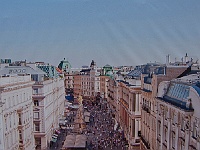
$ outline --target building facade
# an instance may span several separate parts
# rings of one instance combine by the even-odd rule
[[[73,77],[73,85],[74,97],[76,97],[76,98],[80,95],[87,99],[94,100],[96,95],[100,92],[100,70],[99,72],[95,62],[93,60],[89,68],[88,67],[83,68],[78,72],[74,72]]]
[[[158,88],[158,84],[162,81],[165,81],[170,80],[177,77],[182,74],[186,69],[187,71],[187,66],[165,66],[161,65],[161,66],[156,65],[154,66],[147,66],[149,67],[145,69],[149,71],[147,71],[142,74],[141,82],[142,94],[142,112],[141,137],[141,148],[144,149],[148,149],[155,150],[156,148],[156,127],[155,129],[156,123],[156,109],[157,111],[155,97],[156,97]]]
[[[109,77],[108,88],[108,99],[107,97],[108,104],[111,110],[114,117],[115,123],[114,129],[121,131],[124,137],[124,142],[127,149],[139,149],[140,147],[141,124],[141,85],[140,76],[141,72],[136,71],[138,74],[135,73],[127,75],[123,77],[119,74],[118,75],[114,74],[113,75]],[[117,79],[122,79],[120,80]]]
[[[59,78],[55,78],[57,79],[51,79],[39,82],[36,82],[33,87],[33,95],[34,107],[33,111],[34,115],[34,135],[37,148],[38,149],[45,149],[50,146],[50,142],[52,141],[52,135],[58,130],[59,126],[59,119],[62,118],[64,112],[65,92],[64,84],[64,80]]]
[[[196,150],[200,149],[200,121],[199,112],[200,100],[199,96],[200,92],[200,84],[199,73],[195,73],[197,74],[192,74],[168,81],[161,82],[159,85],[157,99],[156,98],[157,105],[156,128],[157,149],[168,150],[168,149],[173,150]]]
[[[101,75],[100,78],[100,89],[101,97],[105,99],[109,98],[108,97],[108,88],[109,76],[107,76]]]
[[[0,76],[0,102],[1,103],[0,108],[0,149],[3,150],[11,149],[16,150],[24,150],[35,149],[35,142],[33,132],[33,113],[32,90],[32,86],[34,83],[31,79],[31,75],[23,75],[15,76],[8,75],[4,76]]]
[[[33,121],[33,126],[32,130],[35,143],[35,149],[47,149],[50,145],[51,141],[56,141],[52,139],[52,136],[59,127],[59,119],[60,117],[61,119],[64,114],[65,92],[64,82],[64,78],[60,77],[60,75],[56,73],[52,66],[47,64],[41,63],[38,68],[38,63],[26,63],[22,66],[18,65],[18,66],[14,65],[5,67],[4,69],[0,70],[0,74],[5,75],[24,75],[28,74],[31,76],[31,80],[35,82],[32,86],[31,100],[33,104],[32,107],[32,112],[33,118],[32,123]],[[45,71],[40,70],[41,65],[44,70]]]

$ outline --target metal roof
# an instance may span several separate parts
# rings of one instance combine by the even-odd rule
[[[34,69],[29,66],[8,66],[4,67],[1,71],[0,69],[0,75],[9,75],[24,74],[46,74],[45,72],[38,68],[36,68]]]

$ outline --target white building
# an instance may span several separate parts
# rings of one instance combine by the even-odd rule
[[[38,65],[34,63],[30,63],[23,66],[8,66],[1,70],[0,74],[7,75],[11,74],[13,75],[20,74],[24,75],[26,74],[30,74],[33,81],[35,81],[32,87],[31,99],[34,105],[32,109],[33,118],[32,123],[33,121],[33,129],[31,130],[34,134],[35,144],[35,148],[33,149],[47,149],[50,145],[50,144],[53,140],[55,143],[55,139],[52,139],[52,136],[59,127],[59,120],[64,114],[65,91],[64,84],[64,78],[60,78],[58,74],[56,74],[56,71],[54,67],[49,65],[45,66],[45,64],[43,64],[41,68],[45,70],[43,71],[36,66]]]
[[[6,76],[0,76],[0,150],[31,150],[35,149],[35,143],[33,133],[33,114],[32,91],[32,86],[34,83],[31,79],[31,75],[13,76],[8,75]]]
[[[168,150],[168,149],[173,150],[200,150],[200,108],[199,110],[200,102],[200,76],[197,72],[197,74],[192,74],[179,78],[169,81],[164,81],[160,83],[158,89],[158,93],[156,101],[157,102],[156,129],[157,149]]]
[[[64,111],[65,91],[64,86],[64,80],[59,78],[55,79],[51,79],[39,82],[36,82],[33,86],[33,92],[34,110],[33,108],[34,114],[34,133],[37,149],[46,149],[49,145],[52,139],[52,136],[59,127],[59,119],[63,117],[62,116]]]

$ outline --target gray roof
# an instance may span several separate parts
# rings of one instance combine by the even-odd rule
[[[34,69],[29,66],[7,66],[1,69],[3,70],[0,70],[0,75],[6,75],[13,74],[11,75],[20,74],[46,74],[45,72],[38,68],[37,67]]]
[[[131,71],[126,75],[129,76],[136,77],[140,77],[142,73],[142,68],[138,68],[140,69],[136,69]]]
[[[111,67],[111,68],[113,67],[108,64],[107,64],[102,68]]]

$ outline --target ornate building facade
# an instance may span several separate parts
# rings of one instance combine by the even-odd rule
[[[32,91],[32,86],[34,83],[31,79],[31,75],[23,75],[15,76],[9,75],[3,76],[1,74],[0,81],[0,149],[3,150],[9,149],[18,150],[22,150],[35,149],[35,142],[33,132],[33,112]]]
[[[174,79],[170,81],[160,82],[158,89],[158,93],[156,101],[157,105],[156,126],[156,130],[157,148],[164,150],[170,149],[171,150],[196,150],[200,149],[200,116],[199,118],[200,110],[199,112],[200,100],[199,96],[200,94],[200,77],[199,79],[200,73],[195,73],[197,74],[192,74],[184,76],[180,78]]]
[[[155,98],[156,98],[159,82],[164,81],[170,80],[177,77],[183,73],[187,68],[187,66],[164,66],[154,65],[152,68],[152,65],[147,67],[150,69],[146,69],[149,71],[143,73],[142,76],[141,80],[142,98],[142,108],[141,113],[142,111],[141,130],[141,148],[144,149],[148,149],[155,150],[156,148],[156,142],[155,144],[156,138],[156,127],[155,129],[156,123],[156,115],[157,111]]]
[[[31,102],[31,108],[29,108],[33,117],[32,120],[32,127],[30,131],[33,133],[34,143],[35,144],[34,149],[41,149],[45,150],[46,149],[50,146],[50,142],[53,141],[52,136],[59,127],[59,119],[60,117],[61,119],[64,114],[65,93],[64,82],[64,78],[61,78],[58,73],[57,74],[55,68],[50,65],[46,64],[41,63],[39,68],[37,63],[25,63],[25,64],[21,66],[19,65],[17,66],[13,64],[12,66],[8,66],[0,70],[0,74],[3,75],[11,75],[15,76],[20,75],[25,75],[29,74],[31,77],[31,81],[35,81],[34,82],[31,88],[30,98]],[[44,70],[45,71],[40,70],[41,65]]]

